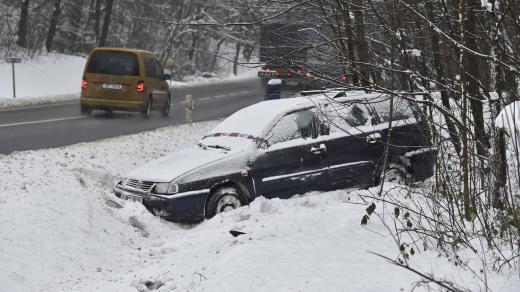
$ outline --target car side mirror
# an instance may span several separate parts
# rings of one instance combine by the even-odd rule
[[[257,147],[259,149],[267,149],[269,146],[269,142],[267,140],[261,139],[256,141]]]

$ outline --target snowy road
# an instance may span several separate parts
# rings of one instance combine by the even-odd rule
[[[197,87],[177,89],[173,91],[174,100],[170,118],[164,118],[155,112],[150,120],[144,120],[137,114],[115,113],[112,117],[101,111],[95,111],[91,117],[81,116],[78,102],[72,102],[54,105],[47,105],[28,107],[21,109],[0,110],[0,154],[6,154],[16,151],[49,148],[94,140],[135,133],[184,122],[184,100],[186,94],[192,94],[195,102],[194,121],[202,121],[225,117],[239,109],[262,100],[263,92],[256,78],[226,84],[214,84]]]

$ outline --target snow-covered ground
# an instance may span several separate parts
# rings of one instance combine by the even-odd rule
[[[242,68],[236,76],[232,74],[224,77],[213,77],[207,78],[199,76],[187,76],[183,78],[183,81],[170,81],[171,88],[187,88],[191,87],[208,85],[221,84],[227,84],[235,82],[241,82],[246,79],[257,79],[257,69],[253,68],[252,69],[246,68]]]
[[[16,99],[13,98],[12,81],[12,73],[11,64],[7,64],[0,61],[0,108],[16,107],[34,105],[62,102],[74,101],[79,100],[80,86],[86,59],[81,57],[58,54],[50,54],[48,55],[42,55],[30,60],[25,60],[21,63],[16,65],[15,69],[16,75]],[[239,82],[245,79],[256,78],[256,69],[243,70],[236,76],[230,76],[206,78],[189,76],[183,81],[170,81],[172,88],[183,88],[214,84]]]
[[[86,59],[82,57],[58,54],[51,54],[38,56],[31,60],[24,60],[20,63],[15,65],[16,81],[16,94],[17,98],[53,97],[55,96],[78,95],[80,88],[81,80]],[[13,99],[12,72],[11,64],[1,62],[0,65],[0,105],[4,100]]]
[[[0,291],[247,291],[410,291],[421,277],[390,264],[370,251],[396,259],[398,250],[383,224],[374,215],[365,228],[359,224],[367,206],[359,203],[359,195],[367,194],[373,190],[349,192],[342,190],[325,193],[311,193],[287,200],[257,198],[252,204],[195,225],[180,225],[166,222],[148,213],[140,204],[120,201],[125,207],[117,210],[104,204],[108,198],[115,199],[110,189],[118,176],[147,161],[189,146],[215,126],[216,121],[187,125],[173,126],[139,134],[53,149],[19,152],[0,158]],[[423,272],[461,284],[472,291],[479,291],[479,281],[470,273],[454,267],[434,251],[425,251],[412,256],[409,263]],[[491,291],[518,291],[520,284],[517,274],[487,275]],[[234,238],[229,234],[229,230],[239,230],[247,234]],[[426,286],[413,291],[430,291]]]

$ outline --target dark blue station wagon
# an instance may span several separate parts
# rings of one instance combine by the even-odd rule
[[[436,151],[432,144],[427,124],[420,108],[403,98],[394,97],[392,101],[394,111],[390,111],[391,98],[387,95],[350,92],[341,97],[333,98],[325,94],[261,102],[238,111],[223,121],[192,147],[150,162],[132,171],[119,181],[113,190],[119,198],[139,200],[154,214],[171,221],[192,222],[209,218],[218,213],[234,209],[247,204],[259,196],[284,198],[314,190],[323,191],[342,188],[369,187],[380,183],[383,171],[385,151],[389,151],[386,172],[387,181],[406,183],[423,180],[433,175]]]

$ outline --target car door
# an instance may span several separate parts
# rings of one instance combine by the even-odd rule
[[[384,150],[384,145],[381,140],[381,133],[378,128],[373,127],[369,111],[362,103],[346,103],[344,104],[329,104],[324,111],[325,118],[330,124],[330,131],[326,144],[328,150],[329,178],[331,187],[335,188],[348,187],[371,186],[373,183],[374,173],[379,161],[383,158]]]
[[[157,78],[156,79],[156,94],[160,96],[160,98],[164,103],[168,97],[169,90],[169,86],[164,77],[164,71],[158,60],[154,57],[153,60],[155,68],[157,73],[156,74]]]
[[[404,155],[405,152],[417,150],[422,146],[430,146],[430,137],[428,127],[420,117],[421,113],[419,108],[416,107],[408,101],[402,98],[394,97],[392,103],[393,109],[391,118],[390,117],[390,97],[378,100],[367,105],[378,115],[377,127],[381,129],[383,142],[387,140],[389,131],[388,124],[390,120],[392,121],[392,131],[390,145],[390,152],[394,155]]]
[[[160,89],[161,83],[159,79],[161,77],[157,74],[159,73],[153,57],[154,56],[148,55],[144,55],[145,77],[145,88],[148,87],[148,91],[151,96],[153,100],[154,106],[164,103],[164,97]]]
[[[258,157],[253,165],[253,175],[257,188],[257,193],[268,198],[275,197],[287,198],[295,194],[326,188],[328,177],[326,159],[327,154],[325,146],[318,137],[317,128],[317,118],[314,110],[306,109],[286,114],[276,123],[267,136],[265,149],[260,149]]]

